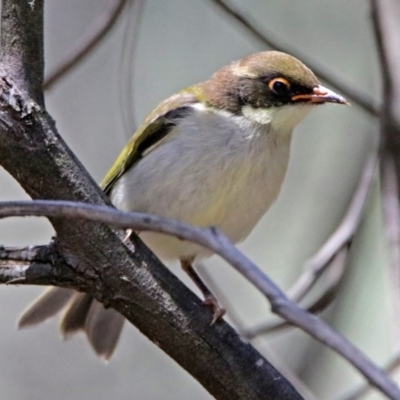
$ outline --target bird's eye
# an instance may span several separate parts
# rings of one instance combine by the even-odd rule
[[[269,89],[276,93],[277,95],[281,95],[285,94],[289,91],[290,87],[289,83],[286,79],[282,78],[276,78],[269,81],[268,85]]]

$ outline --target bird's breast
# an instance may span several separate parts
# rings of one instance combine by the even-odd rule
[[[195,113],[183,119],[181,123],[174,128],[170,138],[147,155],[117,181],[111,193],[111,199],[116,207],[125,210],[142,211],[180,220],[197,226],[218,226],[232,241],[237,242],[244,239],[277,197],[287,168],[290,149],[290,133],[279,135],[264,125],[249,123],[237,117],[226,118],[226,116],[212,113]],[[143,237],[150,247],[163,258],[180,258],[189,252],[201,253],[198,247],[173,239],[166,239],[154,234],[147,234]]]

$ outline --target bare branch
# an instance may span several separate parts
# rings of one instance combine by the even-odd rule
[[[381,127],[381,151],[384,157],[388,154],[392,154],[397,178],[398,182],[400,175],[400,72],[400,54],[398,50],[400,43],[400,3],[395,0],[371,0],[372,14],[378,50],[381,59],[383,86],[383,96],[384,102],[382,110]],[[399,184],[397,189],[400,190]]]
[[[332,271],[332,279],[325,292],[320,295],[314,302],[306,307],[307,311],[315,313],[323,311],[330,303],[333,299],[342,276],[345,270],[347,250],[342,251],[344,247],[350,243],[358,227],[362,217],[370,188],[373,180],[377,163],[377,155],[374,153],[368,157],[361,175],[359,183],[356,189],[347,211],[336,230],[319,250],[305,265],[304,271],[293,285],[286,293],[292,301],[297,302],[301,300],[310,290],[325,270],[331,265]],[[288,327],[287,322],[278,322],[274,321],[265,323],[250,330],[244,330],[244,337],[253,338],[261,334],[274,333]]]
[[[368,195],[374,176],[377,163],[377,154],[371,154],[367,159],[357,187],[347,210],[342,220],[334,232],[325,243],[311,259],[306,262],[304,271],[296,282],[287,292],[289,298],[295,301],[299,301],[308,292],[336,254],[345,246],[350,243],[358,227],[364,211]]]
[[[0,283],[10,284],[39,285],[50,285],[63,286],[67,283],[68,287],[76,280],[76,276],[62,257],[57,253],[53,243],[47,246],[32,246],[24,248],[0,247]],[[77,289],[80,286],[76,285]]]
[[[399,139],[397,134],[400,127],[400,55],[398,50],[400,41],[400,3],[395,0],[371,0],[372,11],[372,15],[379,54],[381,59],[382,71],[382,76],[384,85],[383,92],[384,103],[382,111],[383,113],[383,123],[388,129],[382,134],[388,141],[392,140],[392,144],[396,143],[399,144]]]
[[[129,2],[127,9],[127,13],[129,16],[129,23],[125,23],[121,49],[122,50],[120,58],[121,59],[118,80],[118,85],[120,96],[120,106],[122,117],[124,124],[125,131],[130,132],[137,126],[134,113],[135,108],[135,104],[133,71],[135,70],[134,63],[136,60],[135,54],[139,41],[139,36],[143,14],[145,6],[145,0],[135,0]],[[128,78],[129,84],[127,84],[127,76]]]
[[[399,269],[400,251],[399,243],[400,221],[400,206],[399,202],[400,192],[400,63],[400,3],[395,0],[371,0],[372,16],[377,44],[378,52],[380,56],[383,82],[383,101],[380,138],[381,144],[381,181],[382,179],[385,229],[389,241],[390,261],[390,267],[392,279],[392,288],[395,295],[394,304],[395,315],[399,317],[400,309],[399,293],[400,275]],[[399,332],[398,321],[394,321],[397,325],[397,335]]]
[[[13,216],[37,216],[82,218],[93,221],[97,221],[124,228],[130,228],[140,231],[152,231],[172,235],[201,245],[219,255],[247,279],[269,299],[272,311],[309,334],[344,357],[356,368],[376,387],[392,399],[400,399],[400,390],[396,384],[387,377],[383,371],[370,360],[348,340],[335,331],[324,322],[313,315],[308,313],[289,300],[285,295],[263,272],[243,254],[220,232],[214,228],[205,228],[193,227],[181,222],[143,213],[134,212],[126,213],[109,207],[63,201],[37,201],[33,202],[0,202],[0,217]]]
[[[346,395],[340,397],[340,400],[358,400],[365,396],[372,388],[368,383],[364,383]],[[398,354],[384,367],[385,371],[389,374],[391,374],[397,370],[400,366],[400,355]]]
[[[398,182],[396,175],[395,164],[390,154],[386,154],[381,164],[382,188],[383,200],[382,198],[383,205],[384,223],[388,245],[390,273],[391,277],[391,286],[393,310],[393,320],[392,325],[396,330],[398,336],[400,332],[400,293],[399,291],[400,279],[400,205],[398,195],[399,191]]]
[[[340,250],[334,257],[330,264],[329,272],[330,276],[328,284],[317,298],[313,300],[311,304],[304,307],[306,311],[314,314],[318,314],[326,309],[336,297],[337,291],[342,280],[346,265],[348,253],[348,249],[346,248]],[[241,331],[241,334],[248,339],[253,339],[261,335],[270,334],[276,334],[276,333],[286,329],[293,328],[293,326],[286,321],[268,321],[254,328]]]
[[[236,8],[230,5],[224,0],[212,0],[212,3],[218,6],[226,14],[238,22],[250,32],[255,37],[267,46],[277,50],[285,52],[290,54],[301,60],[313,70],[319,78],[328,83],[346,97],[350,101],[357,104],[365,111],[370,114],[375,116],[379,115],[379,109],[373,100],[357,90],[352,86],[344,84],[342,79],[339,79],[336,74],[329,71],[315,60],[302,53],[296,48],[285,43],[275,35],[263,27],[262,31],[241,12]]]
[[[65,58],[55,70],[49,73],[49,75],[45,80],[43,88],[47,90],[51,89],[60,79],[66,76],[69,72],[86,58],[102,41],[112,29],[118,21],[125,6],[130,0],[114,0],[110,2],[112,6],[96,21],[90,33],[85,37],[76,46]]]
[[[38,0],[33,2],[25,1],[21,1],[17,3],[11,0],[3,0],[1,11],[1,65],[7,75],[7,77],[17,83],[20,91],[23,96],[28,96],[41,106],[44,106],[44,98],[42,89],[44,61],[43,40],[43,0]],[[19,24],[19,15],[24,15],[29,23]]]

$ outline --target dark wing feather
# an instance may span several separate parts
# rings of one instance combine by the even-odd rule
[[[122,151],[114,164],[108,172],[100,185],[104,192],[108,194],[116,181],[120,177],[140,159],[146,151],[156,147],[170,132],[172,127],[176,125],[177,121],[189,113],[193,111],[192,105],[198,102],[196,96],[189,92],[182,92],[172,96],[163,102],[147,117],[142,125],[134,134],[128,143]]]

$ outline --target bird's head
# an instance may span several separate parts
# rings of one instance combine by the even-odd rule
[[[312,109],[316,105],[327,103],[349,104],[343,97],[322,86],[312,71],[297,59],[285,53],[274,51],[267,51],[254,54],[218,70],[203,86],[204,93],[209,104],[216,108],[228,111],[236,115],[242,116],[254,122],[262,124],[270,124],[276,130],[291,131]]]

